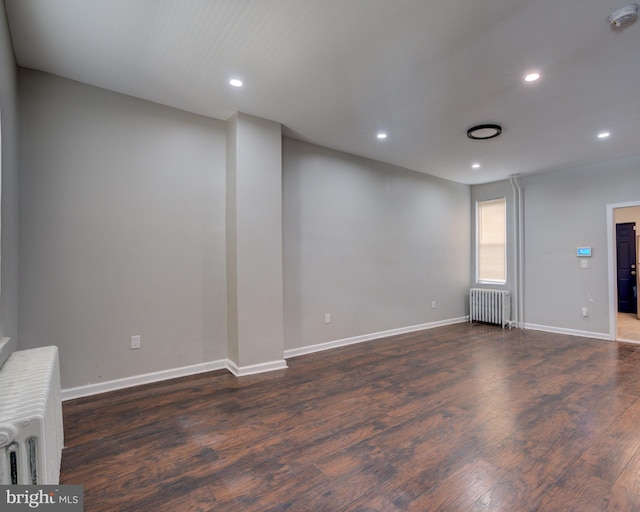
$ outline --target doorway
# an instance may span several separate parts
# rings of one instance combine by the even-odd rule
[[[609,245],[609,271],[610,337],[615,340],[640,343],[640,311],[638,307],[638,291],[640,287],[640,278],[637,271],[637,264],[640,260],[640,230],[636,229],[640,224],[640,201],[636,202],[612,205],[607,205],[608,219]]]
[[[621,313],[637,314],[638,310],[637,306],[636,240],[636,222],[631,222],[617,223],[616,224],[616,268],[617,282],[618,312]]]

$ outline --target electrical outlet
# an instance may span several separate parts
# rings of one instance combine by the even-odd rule
[[[141,337],[140,335],[136,335],[131,337],[131,349],[140,349],[141,347]]]
[[[327,324],[331,323],[331,315],[330,313],[326,313],[325,316],[325,324]]]
[[[581,260],[580,261],[582,270],[583,269],[587,269],[589,267],[589,263],[588,260],[584,259],[583,259]]]
[[[431,307],[432,309],[436,309],[436,301],[434,301],[436,300],[432,301]]]

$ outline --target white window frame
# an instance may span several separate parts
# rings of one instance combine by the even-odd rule
[[[507,202],[505,196],[491,199],[476,201],[475,210],[476,229],[475,248],[475,280],[477,284],[506,285],[508,277],[508,270],[507,247],[508,243],[507,236]],[[504,274],[505,278],[493,280],[489,279],[480,279],[479,250],[480,245],[479,228],[479,214],[480,204],[485,203],[496,202],[498,201],[503,202],[504,208],[504,241]]]

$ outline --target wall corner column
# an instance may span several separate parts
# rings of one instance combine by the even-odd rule
[[[229,370],[237,376],[285,368],[283,312],[284,294],[283,285],[282,184],[282,137],[279,123],[236,112],[227,122],[227,155],[226,216],[228,332],[227,353]]]

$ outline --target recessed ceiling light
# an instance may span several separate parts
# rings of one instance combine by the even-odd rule
[[[387,133],[381,132],[380,131],[377,135],[377,138],[380,139],[386,139],[387,137]]]
[[[497,137],[501,134],[502,127],[496,124],[482,124],[484,125],[479,125],[469,128],[467,132],[467,137],[473,139],[478,140],[482,140],[491,139]]]
[[[605,131],[602,132],[598,133],[597,137],[601,139],[605,139],[609,137],[611,132]]]
[[[475,162],[477,163],[473,163],[471,167],[474,169],[477,169],[481,167],[480,163],[479,163]]]
[[[241,87],[243,86],[243,82],[241,80],[237,79],[234,78],[234,79],[229,80],[229,84],[234,87]]]
[[[537,72],[532,72],[528,74],[524,77],[524,79],[525,81],[530,82],[537,81],[540,77],[541,75]]]

